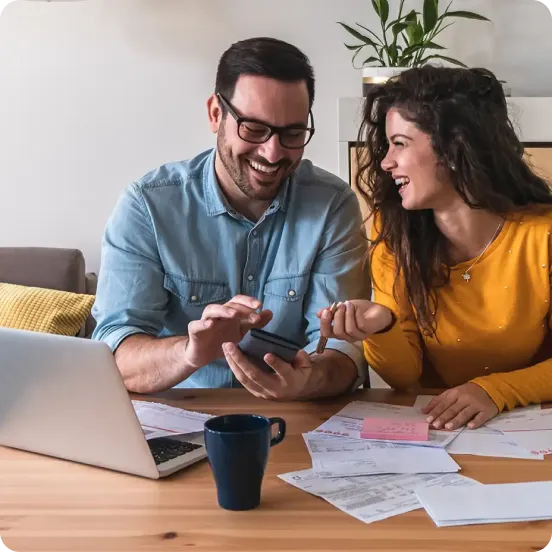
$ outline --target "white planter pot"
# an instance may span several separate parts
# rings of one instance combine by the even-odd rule
[[[362,80],[363,96],[365,96],[370,86],[386,82],[390,78],[410,68],[406,67],[364,67],[362,70]]]

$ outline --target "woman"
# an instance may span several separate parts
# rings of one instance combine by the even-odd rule
[[[393,388],[406,389],[418,384],[449,388],[423,409],[434,428],[478,427],[504,409],[552,400],[552,347],[550,313],[550,272],[552,264],[552,194],[547,182],[534,173],[523,158],[523,149],[509,120],[502,86],[491,72],[481,69],[453,69],[428,66],[412,69],[370,91],[366,101],[359,141],[366,145],[366,155],[361,164],[358,183],[373,215],[370,253],[373,301],[351,300],[340,306],[333,316],[327,307],[320,312],[322,336],[351,341],[364,340],[365,357],[372,368]]]

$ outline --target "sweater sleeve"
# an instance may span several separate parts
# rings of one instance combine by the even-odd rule
[[[530,367],[506,373],[498,373],[473,379],[472,382],[483,388],[495,403],[500,411],[513,409],[517,406],[526,406],[530,404],[539,404],[545,402],[552,401],[552,359],[548,359]]]
[[[548,358],[529,367],[508,372],[491,374],[470,380],[484,389],[496,405],[500,412],[506,409],[510,410],[518,406],[524,406],[552,401],[552,358]],[[552,300],[552,239],[547,227],[548,236],[549,282],[550,296],[548,301]],[[548,316],[548,332],[552,331],[552,310]]]
[[[364,342],[364,351],[366,360],[372,369],[390,386],[397,389],[407,389],[417,383],[422,373],[422,341],[417,322],[412,308],[404,290],[404,282],[398,281],[398,301],[394,293],[395,264],[390,253],[384,243],[380,243],[374,250],[371,261],[371,269],[373,288],[373,301],[390,309],[396,317],[396,321],[392,328],[386,332],[369,336]],[[372,227],[371,237],[372,241],[376,234],[376,219]]]

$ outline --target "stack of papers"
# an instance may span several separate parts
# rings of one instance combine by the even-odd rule
[[[366,523],[370,523],[422,508],[415,494],[416,488],[436,485],[440,488],[449,486],[468,485],[480,485],[478,482],[457,474],[447,475],[379,475],[359,477],[348,477],[332,479],[323,479],[316,475],[312,469],[284,474],[279,476],[284,481],[302,490],[322,498],[340,510]]]
[[[419,435],[418,424],[427,418],[420,410],[434,397],[419,396],[414,406],[410,407],[353,401],[317,428],[302,435],[312,460],[312,469],[279,475],[281,479],[305,491],[322,498],[346,513],[364,522],[369,523],[423,507],[439,526],[552,519],[552,482],[499,485],[484,485],[455,473],[461,469],[449,453],[536,459],[552,451],[552,410],[541,410],[540,406],[524,408],[499,415],[480,429],[437,430],[429,429],[427,440],[394,440],[390,431],[381,431],[381,427],[395,427],[395,420],[408,421],[408,427],[401,423],[401,438]],[[376,436],[389,438],[366,438],[368,428]],[[368,417],[371,424],[363,424]]]
[[[355,401],[350,403],[320,426],[313,431],[317,433],[323,433],[327,435],[357,439],[361,438],[362,427],[364,418],[381,418],[424,422],[426,418],[416,406],[412,407],[385,404],[381,403],[371,403],[364,401]],[[407,444],[437,448],[444,448],[450,443],[462,432],[462,428],[454,431],[429,429],[428,440],[418,441],[402,441]]]
[[[539,405],[515,409],[511,412],[503,413],[488,422],[485,426],[501,431],[519,445],[530,452],[532,456],[537,457],[552,453],[552,409],[542,409]]]
[[[361,401],[353,401],[312,432],[303,435],[311,457],[313,470],[318,476],[326,478],[382,474],[451,473],[459,471],[460,467],[445,450],[445,446],[451,442],[462,431],[429,431],[427,440],[402,440],[398,442],[392,439],[370,439],[362,438],[364,419],[385,421],[386,425],[394,421],[425,422],[425,418],[415,407],[409,407]]]
[[[428,431],[427,440],[361,439],[364,419],[381,420],[383,426],[387,427],[395,421],[419,422],[424,423],[426,419],[416,408],[359,401],[354,401],[310,433],[302,434],[312,460],[312,469],[280,475],[281,479],[307,492],[321,497],[341,510],[364,522],[369,523],[420,508],[420,504],[415,495],[415,489],[420,486],[435,485],[439,486],[477,484],[474,480],[456,474],[461,468],[445,450],[445,446],[452,441],[461,431]],[[408,428],[414,439],[420,432]]]
[[[395,443],[366,440],[359,440],[321,436],[315,433],[309,433],[303,435],[312,460],[313,471],[319,476],[325,478],[382,474],[428,474],[451,473],[459,471],[460,467],[444,449],[418,446],[411,446]]]
[[[540,405],[518,408],[510,412],[501,413],[481,427],[475,430],[465,429],[452,442],[447,445],[446,450],[452,454],[463,454],[498,457],[542,460],[545,454],[552,453],[552,409],[541,409]],[[417,397],[414,407],[420,410],[430,402],[433,397],[424,395]]]
[[[416,488],[416,495],[418,499],[438,527],[491,523],[513,522],[552,519],[552,482],[532,482],[525,483],[464,486],[465,487]]]
[[[132,403],[147,440],[165,436],[173,436],[186,434],[203,433],[205,422],[214,416],[206,414],[185,410],[160,403],[144,401],[133,400]]]

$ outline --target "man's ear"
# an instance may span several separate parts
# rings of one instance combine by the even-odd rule
[[[223,117],[223,113],[217,96],[214,94],[209,97],[207,101],[207,105],[209,124],[212,132],[216,134],[218,131]]]

